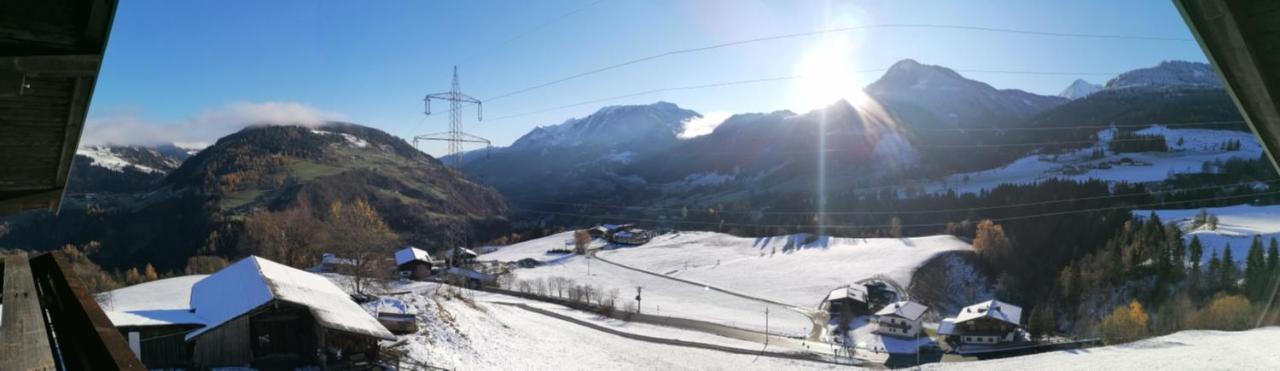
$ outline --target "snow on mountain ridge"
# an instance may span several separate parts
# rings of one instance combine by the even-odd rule
[[[1073,100],[1085,97],[1100,91],[1103,87],[1100,85],[1090,83],[1082,79],[1076,79],[1074,82],[1057,95],[1061,97]]]
[[[657,137],[675,139],[688,119],[702,116],[696,112],[682,108],[672,103],[662,101],[649,105],[635,105],[607,106],[585,117],[569,119],[560,124],[536,128],[515,141],[509,148],[530,148],[556,146],[569,147],[588,145],[599,145],[604,146],[622,143],[632,139]]]
[[[1182,61],[1164,61],[1152,67],[1133,70],[1122,74],[1107,82],[1105,89],[1118,89],[1140,87],[1198,86],[1200,87],[1221,88],[1223,83],[1211,66],[1205,63]]]

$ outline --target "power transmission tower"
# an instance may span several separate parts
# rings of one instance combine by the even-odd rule
[[[450,106],[449,129],[445,132],[440,132],[415,136],[413,140],[416,147],[420,141],[443,141],[448,142],[448,155],[452,166],[456,168],[460,163],[460,156],[465,143],[482,143],[488,148],[490,144],[490,140],[462,131],[462,109],[465,104],[475,104],[477,108],[477,120],[482,122],[482,102],[461,92],[457,69],[454,65],[451,90],[447,92],[429,94],[424,98],[425,106],[425,115],[431,116],[431,100],[441,100],[449,102]]]

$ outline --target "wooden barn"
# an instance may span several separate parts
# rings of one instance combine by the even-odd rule
[[[870,314],[867,297],[867,292],[865,286],[859,285],[853,285],[849,286],[841,287],[831,291],[820,306],[827,311],[831,319],[848,318]]]
[[[192,286],[206,275],[191,275],[148,282],[111,291],[98,295],[97,299],[108,318],[125,338],[134,354],[149,368],[181,368],[190,367],[192,345],[185,340],[185,334],[204,326],[205,321],[191,312],[189,303]]]
[[[226,367],[251,367],[261,369],[284,369],[313,366],[329,369],[350,369],[372,365],[378,353],[378,341],[395,339],[387,329],[351,299],[349,295],[325,277],[251,256],[208,276],[186,276],[151,282],[109,292],[99,298],[113,323],[129,339],[131,347],[149,368],[181,367],[203,369]],[[180,303],[182,297],[188,298],[186,306]]]
[[[408,246],[394,252],[397,273],[401,277],[416,280],[424,280],[430,277],[435,263],[426,251],[410,246]]]

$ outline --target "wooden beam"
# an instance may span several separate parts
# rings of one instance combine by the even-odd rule
[[[60,335],[57,343],[64,369],[72,370],[146,370],[144,366],[130,348],[121,333],[110,321],[80,280],[71,265],[61,253],[53,252],[39,255],[31,259],[31,267],[37,284],[46,295],[43,299],[54,332]]]
[[[0,369],[20,371],[25,370],[54,370],[55,365],[38,293],[35,286],[31,268],[26,255],[21,253],[7,257],[4,262],[3,303],[3,311],[0,315]]]

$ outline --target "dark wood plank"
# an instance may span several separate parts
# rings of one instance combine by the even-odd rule
[[[0,319],[0,369],[9,370],[53,370],[55,366],[42,313],[29,262],[25,254],[18,254],[7,257],[5,263],[3,287],[4,307]]]

